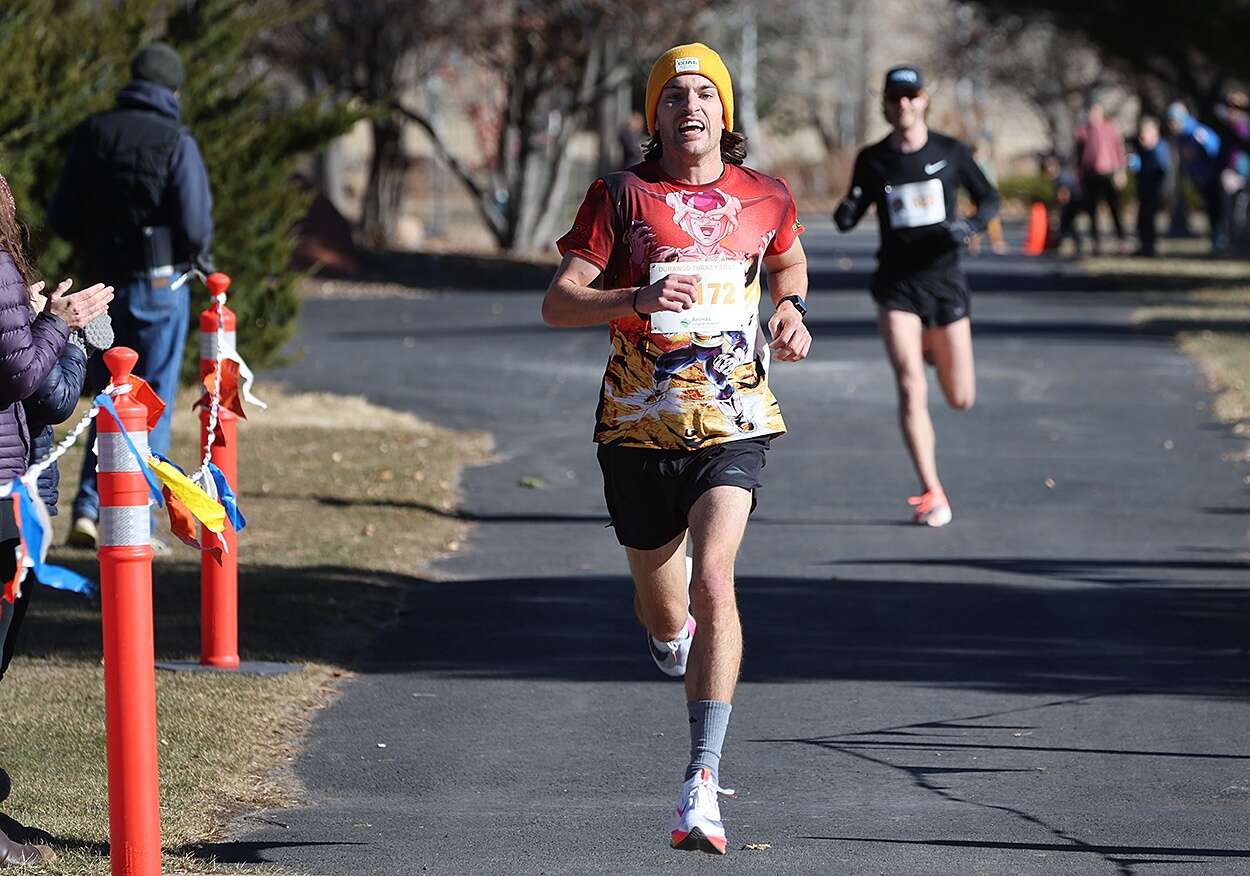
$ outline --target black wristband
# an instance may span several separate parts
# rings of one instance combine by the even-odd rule
[[[639,319],[647,322],[648,316],[637,309],[637,299],[643,287],[637,287],[634,292],[632,302],[632,309]]]

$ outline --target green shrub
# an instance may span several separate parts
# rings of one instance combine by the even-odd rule
[[[1036,201],[1040,201],[1048,205],[1052,204],[1055,199],[1053,182],[1039,173],[1017,175],[1000,178],[998,182],[998,191],[1003,199],[1029,204]]]
[[[310,196],[293,182],[299,158],[347,130],[359,114],[315,98],[291,107],[281,106],[277,89],[249,54],[262,31],[286,19],[293,4],[248,0],[119,0],[104,4],[91,0],[11,0],[0,7],[0,145],[0,169],[9,177],[21,216],[32,229],[31,250],[44,277],[59,277],[74,267],[69,247],[43,228],[44,212],[58,179],[71,131],[88,113],[112,107],[117,90],[129,79],[129,61],[142,45],[159,38],[174,44],[183,56],[188,76],[182,91],[185,119],[204,155],[214,196],[214,256],[218,267],[233,277],[230,305],[239,316],[239,350],[255,368],[272,361],[293,332],[299,307],[298,274],[290,267],[295,222],[302,218]],[[193,314],[207,305],[207,291],[197,285],[192,291]],[[193,377],[198,345],[188,344],[185,375]]]

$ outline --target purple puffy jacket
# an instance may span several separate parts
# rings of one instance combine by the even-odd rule
[[[22,401],[36,392],[55,364],[68,339],[70,329],[63,321],[49,313],[34,316],[30,307],[27,288],[10,255],[0,249],[0,484],[24,474],[27,469],[31,442]]]

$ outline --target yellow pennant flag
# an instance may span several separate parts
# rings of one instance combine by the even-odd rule
[[[149,455],[148,464],[157,477],[173,496],[182,502],[194,517],[206,528],[215,533],[221,533],[224,529],[226,517],[225,508],[172,464]]]

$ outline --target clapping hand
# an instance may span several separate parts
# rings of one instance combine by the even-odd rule
[[[72,329],[81,329],[94,319],[107,312],[108,304],[113,300],[114,287],[99,283],[95,284],[76,293],[69,293],[74,281],[67,279],[59,284],[52,294],[47,298],[46,311],[61,319]]]

